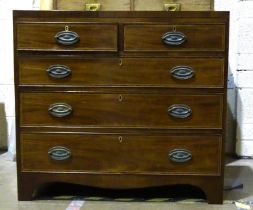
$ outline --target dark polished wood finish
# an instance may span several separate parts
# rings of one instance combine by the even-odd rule
[[[140,24],[133,25],[126,25],[124,28],[124,50],[127,51],[225,51],[225,41],[224,37],[225,25],[174,25]],[[161,41],[161,36],[168,32],[172,32],[177,31],[183,33],[186,37],[186,41],[178,46],[169,46],[165,44]]]
[[[56,134],[21,134],[22,171],[49,172],[77,172],[96,173],[100,174],[107,173],[111,174],[116,173],[141,174],[168,174],[173,175],[178,174],[183,175],[220,175],[221,136],[193,136],[145,135],[76,135],[66,134],[62,135]],[[71,151],[72,156],[66,160],[60,161],[52,160],[47,154],[49,149],[60,145],[67,148]],[[169,152],[178,148],[183,148],[188,150],[192,155],[192,159],[182,163],[172,162],[169,157]]]
[[[117,25],[113,24],[77,24],[71,23],[69,26],[67,23],[63,24],[56,23],[58,24],[19,24],[17,30],[17,36],[19,37],[17,43],[17,49],[20,50],[25,49],[48,50],[66,50],[101,51],[117,51]],[[73,45],[67,47],[59,44],[55,41],[55,37],[58,32],[65,31],[65,27],[68,27],[68,30],[75,32],[80,36],[80,41]]]
[[[130,127],[163,128],[222,128],[222,122],[223,98],[219,95],[204,95],[200,96],[196,95],[177,95],[139,94],[109,94],[65,93],[35,93],[22,93],[20,96],[20,126],[32,125],[43,126],[76,126],[81,125],[91,127]],[[60,118],[51,116],[47,109],[54,103],[65,103],[71,106],[74,112],[68,116]],[[171,116],[168,111],[169,107],[175,104],[184,104],[190,107],[192,111],[191,116],[182,119]]]
[[[223,88],[224,84],[224,59],[216,58],[194,58],[190,59],[186,58],[108,58],[88,58],[84,57],[80,58],[71,58],[67,57],[63,59],[59,58],[27,57],[23,57],[19,59],[20,79],[19,83],[23,86],[33,85],[54,86],[81,86],[85,87],[98,86],[111,87],[109,86],[144,87],[168,87],[191,88],[215,88],[219,87]],[[47,70],[49,67],[56,64],[66,66],[72,71],[71,75],[64,78],[53,78],[48,75]],[[192,68],[194,72],[194,76],[191,78],[183,80],[173,78],[170,71],[177,66],[188,66]]]
[[[44,11],[14,11],[15,91],[16,99],[18,192],[18,200],[30,200],[34,198],[34,192],[45,183],[62,182],[105,188],[126,189],[183,184],[195,185],[205,192],[209,203],[222,203],[223,197],[225,118],[226,118],[226,91],[229,13],[225,12],[118,12]]]

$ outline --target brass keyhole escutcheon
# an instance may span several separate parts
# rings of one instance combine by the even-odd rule
[[[88,9],[90,9],[90,11],[96,11],[97,9],[97,7],[96,6],[92,6]]]
[[[69,26],[65,26],[65,31],[69,31]]]
[[[173,32],[176,32],[177,28],[176,30],[176,26],[173,26]]]
[[[177,3],[168,3],[164,4],[164,10],[169,12],[180,11],[181,7],[181,4]]]
[[[176,11],[177,8],[174,6],[169,6],[168,9],[168,11]]]
[[[118,139],[121,144],[123,141],[123,137],[121,136],[119,136]]]
[[[123,60],[121,58],[119,61],[119,66],[122,66],[123,64]]]
[[[124,101],[123,100],[123,96],[121,95],[119,95],[118,100],[120,102]]]
[[[99,11],[101,7],[101,4],[97,3],[87,3],[89,4],[85,4],[85,10],[90,11]]]

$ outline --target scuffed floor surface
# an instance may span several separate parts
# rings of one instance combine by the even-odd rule
[[[74,209],[87,210],[155,210],[232,210],[237,209],[233,203],[231,202],[235,200],[245,202],[253,200],[253,160],[242,159],[240,160],[228,159],[225,171],[225,185],[228,186],[237,185],[241,183],[243,184],[243,188],[239,188],[231,190],[224,191],[225,204],[221,205],[209,205],[205,203],[185,203],[183,202],[179,203],[169,202],[126,202],[104,201],[85,201],[77,204],[78,208],[69,207],[71,200],[37,200],[30,202],[17,202],[17,195],[16,168],[16,162],[8,161],[5,154],[2,155],[0,155],[0,210],[70,210]]]

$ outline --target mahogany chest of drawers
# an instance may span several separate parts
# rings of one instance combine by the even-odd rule
[[[104,188],[125,189],[184,184],[197,186],[205,192],[209,203],[222,203],[224,165],[223,160],[225,131],[227,62],[228,50],[228,34],[229,12],[95,12],[41,11],[14,11],[15,80],[16,92],[18,196],[20,200],[31,200],[36,189],[46,183],[64,182]]]

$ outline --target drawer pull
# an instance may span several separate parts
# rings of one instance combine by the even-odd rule
[[[180,163],[187,162],[192,159],[192,155],[191,152],[185,149],[175,149],[171,151],[170,150],[169,156],[170,160],[174,162]]]
[[[188,117],[191,116],[192,112],[191,108],[189,106],[182,104],[175,104],[171,106],[168,109],[168,111],[169,115],[175,118],[178,118],[183,119]]]
[[[173,32],[169,32],[165,33],[162,37],[163,42],[167,45],[172,46],[178,46],[182,44],[186,41],[186,37],[183,33],[179,32],[175,32],[177,31]]]
[[[58,43],[62,45],[67,46],[72,45],[78,42],[79,42],[80,39],[79,35],[75,32],[71,31],[61,31],[56,34],[55,38],[57,42]]]
[[[54,103],[49,106],[48,111],[53,117],[61,118],[69,116],[72,112],[73,111],[71,106],[65,103]]]
[[[55,146],[57,147],[54,147],[50,149],[49,148],[48,155],[49,155],[51,159],[59,161],[61,161],[69,159],[71,156],[71,151],[68,149],[64,147],[60,146]]]
[[[193,78],[195,74],[194,70],[191,67],[187,66],[177,66],[173,68],[170,71],[171,76],[176,79],[181,80],[185,80]]]
[[[68,77],[72,73],[71,68],[70,70],[67,66],[61,65],[53,65],[51,66],[47,69],[47,71],[48,75],[52,78],[56,79],[60,79]]]

